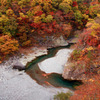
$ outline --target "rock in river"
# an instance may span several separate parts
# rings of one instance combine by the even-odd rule
[[[18,61],[13,65],[13,69],[24,70],[25,70],[25,66],[20,62]]]

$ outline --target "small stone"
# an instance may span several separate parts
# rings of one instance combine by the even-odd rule
[[[13,69],[24,70],[25,70],[25,66],[20,62],[16,62],[13,66]]]

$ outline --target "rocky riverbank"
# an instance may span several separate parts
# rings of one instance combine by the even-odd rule
[[[36,81],[35,81],[28,76],[24,71],[18,71],[17,69],[13,69],[14,64],[18,63],[18,62],[22,64],[24,66],[29,62],[30,62],[37,57],[42,55],[46,55],[47,53],[47,48],[45,47],[33,47],[35,48],[31,48],[31,53],[25,54],[22,53],[20,56],[12,57],[8,60],[4,61],[1,65],[0,63],[0,93],[1,91],[0,96],[0,100],[34,100],[32,99],[37,100],[53,100],[53,95],[57,94],[57,92],[65,92],[69,91],[69,89],[63,88],[59,88],[42,86],[36,83]],[[66,44],[61,38],[59,41],[62,41],[63,43],[61,45],[63,44],[64,45],[68,44],[67,42]],[[57,45],[55,44],[57,47],[58,45],[57,43]],[[62,42],[58,42],[60,43]]]
[[[25,65],[32,60],[38,56],[42,55],[47,54],[47,49],[45,48],[33,48],[34,51],[36,51],[32,53],[27,55],[22,55],[22,57],[15,57],[11,58],[7,61],[3,62],[5,63],[0,64],[0,100],[34,100],[32,99],[37,100],[53,100],[53,95],[54,95],[58,92],[66,92],[70,89],[63,88],[59,88],[42,86],[38,84],[32,79],[23,71],[19,71],[14,69],[12,69],[14,63],[18,61],[19,61],[24,65]]]
[[[28,55],[23,54],[20,56],[12,57],[8,60],[4,61],[1,65],[0,63],[0,80],[3,80],[7,78],[7,76],[9,80],[9,75],[6,75],[6,73],[9,72],[9,69],[12,69],[14,65],[14,63],[15,65],[17,61],[18,62],[24,65],[24,66],[29,62],[36,58],[38,56],[44,55],[47,54],[47,49],[44,47],[40,47],[42,48],[32,48],[32,51],[34,52],[27,54]],[[6,71],[7,71],[8,72],[6,72]]]
[[[53,95],[54,95],[58,92],[67,92],[68,90],[69,89],[59,88],[51,87],[47,87],[39,85],[33,80],[25,73],[23,72],[19,72],[11,69],[7,70],[6,68],[6,74],[4,75],[8,76],[1,81],[0,82],[0,100],[53,100]],[[8,74],[7,72],[8,70]]]

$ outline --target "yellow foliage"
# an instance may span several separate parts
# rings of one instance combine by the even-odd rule
[[[14,13],[12,9],[8,9],[6,12],[7,15],[13,15]]]
[[[96,39],[100,38],[95,34],[97,34],[96,31],[92,31],[91,34],[92,36],[98,38]]]
[[[3,15],[0,17],[0,22],[4,22],[4,23],[8,21],[9,20],[7,16]]]
[[[72,8],[71,7],[68,3],[64,2],[63,2],[59,4],[59,9],[63,10],[65,13],[66,14],[71,11]]]
[[[45,19],[46,14],[45,13],[41,15],[42,20],[44,17]]]
[[[91,30],[92,28],[93,30],[99,28],[100,26],[100,24],[95,22],[94,19],[88,18],[88,23],[87,21],[86,27],[87,27],[91,26]]]
[[[88,15],[84,14],[82,14],[82,15],[84,19],[88,19],[90,17]]]
[[[100,18],[100,14],[96,14],[98,15],[96,16]]]
[[[70,6],[72,4],[72,0],[63,0],[63,2],[68,3]]]
[[[41,21],[41,17],[37,16],[35,17],[34,18],[34,23],[40,23]]]
[[[21,12],[20,14],[19,12],[20,17],[16,18],[22,20],[22,18],[28,18],[28,16],[27,15],[23,15],[25,14]]]
[[[36,3],[40,4],[38,5],[44,4],[48,5],[49,4],[53,1],[51,0],[32,0],[31,5],[32,6],[36,6]]]
[[[90,22],[94,22],[94,19],[90,18],[88,18],[89,23]]]
[[[95,29],[100,28],[100,24],[99,23],[95,23],[95,21],[91,27],[91,29]]]
[[[35,6],[33,10],[34,15],[35,14],[39,11],[42,11],[42,7],[39,5],[37,6]]]
[[[31,6],[33,6],[33,8],[36,4],[36,0],[32,0],[31,2]]]
[[[93,50],[95,49],[91,46],[85,49],[89,51]]]
[[[27,16],[30,17],[31,17],[35,14],[29,10],[28,12],[27,10]]]
[[[23,14],[25,13],[19,13],[20,17],[24,17],[22,18],[27,17],[25,18],[29,17],[26,15]]]
[[[10,32],[6,32],[6,33],[3,34],[5,35],[9,35],[7,36],[11,37],[11,33]]]

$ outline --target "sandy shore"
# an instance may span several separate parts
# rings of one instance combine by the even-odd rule
[[[12,69],[13,63],[17,62],[15,61],[20,61],[21,63],[25,65],[32,60],[38,56],[42,55],[47,54],[47,49],[45,48],[33,48],[34,51],[36,51],[32,53],[27,55],[23,55],[22,57],[14,57],[10,58],[7,62],[6,60],[5,63],[0,64],[0,100],[53,100],[53,95],[57,93],[59,90],[59,92],[64,91],[62,92],[66,92],[70,89],[61,88],[49,87],[45,87],[44,85],[44,87],[38,84],[33,80],[23,71],[20,72],[17,70]]]

